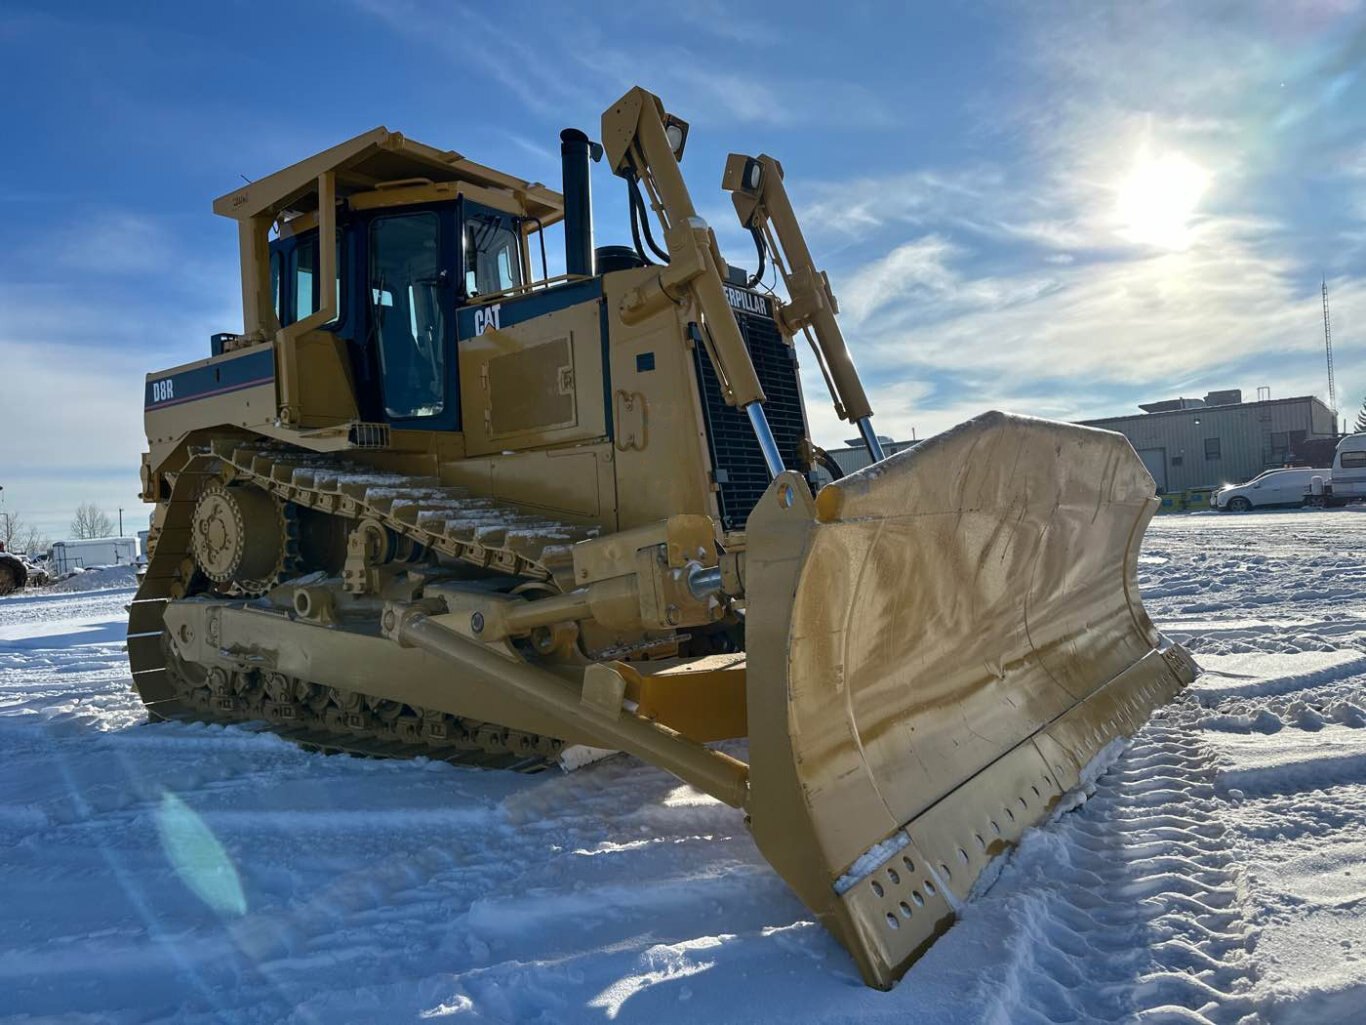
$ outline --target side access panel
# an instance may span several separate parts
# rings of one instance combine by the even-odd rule
[[[471,457],[592,440],[608,435],[605,395],[605,361],[599,284],[596,280],[459,310],[459,370],[465,453]]]
[[[694,362],[693,341],[687,337],[687,309],[671,307],[636,324],[625,324],[616,313],[625,294],[651,277],[649,269],[614,272],[605,277],[606,319],[611,338],[610,353],[614,427],[613,438],[618,486],[619,521],[622,529],[652,523],[679,513],[708,515],[719,519],[714,487],[710,477],[707,438],[701,417],[702,403]]]

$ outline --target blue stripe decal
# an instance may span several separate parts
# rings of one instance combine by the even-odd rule
[[[178,372],[171,371],[148,380],[145,387],[145,409],[161,409],[187,402],[274,382],[275,373],[273,347],[263,346],[245,355]]]
[[[565,284],[494,303],[462,308],[458,312],[458,335],[462,340],[482,333],[482,325],[507,328],[528,320],[599,298],[603,294],[601,277],[584,281]]]

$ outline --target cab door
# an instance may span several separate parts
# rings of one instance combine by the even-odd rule
[[[458,430],[460,421],[459,392],[454,346],[456,294],[453,285],[455,263],[448,210],[422,209],[379,214],[370,219],[366,228],[367,301],[369,333],[379,373],[383,417],[397,429]]]

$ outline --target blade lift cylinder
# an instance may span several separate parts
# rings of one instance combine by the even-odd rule
[[[778,446],[760,402],[755,402],[744,407],[762,452],[770,477],[775,478],[785,470]]]

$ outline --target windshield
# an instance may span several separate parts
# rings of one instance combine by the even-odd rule
[[[523,283],[519,234],[516,230],[516,220],[510,216],[494,214],[470,214],[465,221],[464,244],[465,286],[468,297],[497,293],[518,287]]]

